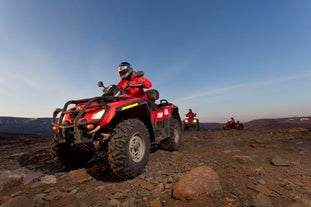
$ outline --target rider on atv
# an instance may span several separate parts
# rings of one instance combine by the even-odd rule
[[[193,113],[191,108],[190,110],[189,108],[188,114],[187,112],[186,117],[192,118],[196,116],[196,113]]]
[[[238,121],[235,121],[235,120],[232,116],[231,119],[225,123],[223,124],[223,128],[224,130],[235,129],[244,129],[244,125]]]
[[[130,179],[139,175],[144,169],[149,159],[149,155],[153,144],[159,146],[164,150],[173,151],[178,150],[181,140],[181,125],[182,125],[177,106],[169,102],[165,99],[161,99],[159,103],[155,103],[159,98],[159,92],[155,89],[150,89],[144,92],[143,88],[150,88],[152,84],[149,80],[143,77],[143,71],[134,71],[129,63],[123,62],[118,66],[118,71],[122,80],[116,85],[111,85],[106,88],[100,80],[97,85],[103,88],[103,95],[94,97],[67,101],[62,108],[55,109],[52,120],[53,129],[56,133],[51,141],[50,149],[53,160],[63,169],[71,169],[77,166],[82,166],[92,161],[92,159],[98,160],[102,159],[108,161],[109,166],[113,173],[122,178]]]
[[[190,126],[191,127],[195,127],[198,132],[200,129],[199,119],[198,119],[194,117],[198,114],[192,112],[192,109],[189,109],[188,113],[186,115],[187,118],[183,120],[184,125],[183,128],[184,126],[184,131],[188,130]]]
[[[228,122],[231,128],[232,127],[236,124],[236,123],[234,118],[232,116],[231,118]]]
[[[121,79],[118,84],[117,87],[124,90],[126,94],[132,97],[144,98],[144,99],[148,100],[148,98],[145,92],[144,92],[143,88],[147,88],[147,89],[152,87],[152,83],[146,78],[141,75],[137,75],[137,71],[133,71],[133,67],[127,62],[121,62],[118,67],[117,69]]]

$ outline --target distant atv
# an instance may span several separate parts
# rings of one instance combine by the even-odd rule
[[[184,119],[183,122],[183,130],[185,131],[189,130],[190,127],[195,127],[198,132],[200,129],[199,119],[194,117],[188,117]],[[196,117],[196,114],[195,115]]]
[[[159,104],[154,103],[159,98],[159,94],[157,90],[153,89],[146,91],[149,101],[140,98],[130,97],[123,94],[125,92],[113,85],[105,87],[101,81],[97,84],[104,89],[104,94],[98,97],[76,100],[71,100],[66,103],[63,108],[56,109],[53,114],[52,125],[56,133],[51,143],[50,148],[51,154],[55,162],[61,167],[68,169],[85,164],[92,159],[95,153],[105,155],[111,169],[117,176],[128,179],[136,177],[142,172],[148,161],[151,147],[152,144],[159,144],[165,150],[172,151],[177,150],[181,142],[181,121],[177,106],[162,98]]]
[[[235,123],[234,124],[229,121],[227,123],[223,124],[223,130],[228,130],[233,129],[242,130],[244,129],[244,125],[238,121]]]

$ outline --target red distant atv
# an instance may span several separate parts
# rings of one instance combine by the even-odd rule
[[[195,127],[195,128],[198,132],[200,129],[199,119],[197,118],[195,118],[196,114],[196,112],[194,116],[194,117],[188,117],[183,120],[183,130],[185,131],[189,130],[190,127]]]
[[[154,89],[145,91],[150,101],[125,95],[123,91],[114,85],[105,88],[100,81],[99,86],[104,88],[104,92],[103,96],[78,100],[72,100],[67,102],[63,108],[54,110],[52,124],[56,133],[51,143],[50,149],[54,161],[62,167],[69,169],[78,165],[85,164],[92,158],[95,152],[102,154],[107,153],[108,157],[108,162],[113,172],[120,177],[128,179],[138,176],[143,170],[148,161],[151,147],[151,144],[158,144],[165,150],[173,151],[178,149],[181,142],[181,120],[179,114],[178,107],[164,99],[160,100],[159,104],[154,103],[159,97],[158,91]]]
[[[223,130],[236,129],[240,130],[244,129],[244,125],[238,121],[234,123],[231,123],[229,120],[227,123],[223,124]]]

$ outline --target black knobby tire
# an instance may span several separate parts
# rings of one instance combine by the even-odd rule
[[[199,131],[200,131],[200,128],[199,121],[196,126],[196,130]]]
[[[57,165],[64,170],[68,170],[81,166],[85,164],[92,158],[93,154],[93,152],[87,151],[85,151],[75,146],[71,146],[67,143],[60,143],[59,140],[57,133],[53,138],[50,145],[50,153],[52,157],[52,158]]]
[[[185,125],[184,124],[183,130],[185,131],[189,130],[189,127]]]
[[[244,125],[243,124],[239,124],[238,128],[239,130],[243,130],[244,129]]]
[[[108,160],[111,170],[117,175],[122,178],[130,179],[135,177],[142,173],[149,159],[150,149],[151,149],[150,136],[148,130],[142,121],[135,119],[131,119],[127,120],[124,120],[117,124],[114,130],[109,143],[108,150]]]
[[[226,124],[223,125],[223,130],[229,130],[230,128],[230,126]]]
[[[181,125],[178,119],[174,118],[172,118],[170,122],[170,137],[162,141],[161,144],[162,149],[169,151],[173,151],[175,150],[177,151],[181,143]]]

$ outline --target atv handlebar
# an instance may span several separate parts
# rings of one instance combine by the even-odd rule
[[[136,84],[128,83],[126,87],[126,88],[131,87],[144,87],[145,86],[144,83],[140,83]]]
[[[116,86],[118,85],[110,85],[106,87],[106,85],[105,87],[102,81],[99,81],[98,83],[98,87],[102,87],[103,89],[103,96],[116,96],[114,97],[121,95],[125,94],[123,93],[125,92],[121,89]]]
[[[145,85],[144,83],[140,83],[134,84],[128,82],[126,86],[123,90],[117,87],[117,85],[104,86],[103,82],[101,81],[98,82],[98,87],[102,87],[103,89],[104,96],[116,96],[123,95],[125,93],[124,90],[125,89],[129,87],[141,87],[141,88],[145,87]]]

